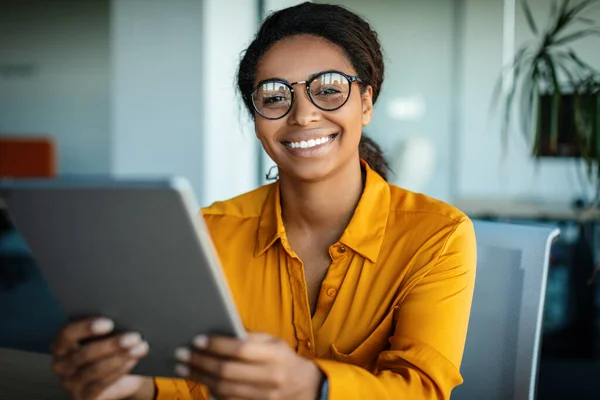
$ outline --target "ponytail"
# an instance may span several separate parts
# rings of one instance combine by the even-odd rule
[[[390,170],[389,166],[383,154],[381,147],[374,141],[363,133],[360,140],[359,147],[359,155],[369,166],[373,170],[379,174],[383,179],[387,181],[388,173]]]

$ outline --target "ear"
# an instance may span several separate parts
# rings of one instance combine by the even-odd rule
[[[372,120],[373,108],[373,100],[372,102],[373,91],[372,86],[369,85],[364,91],[361,95],[362,105],[362,126],[368,126]]]

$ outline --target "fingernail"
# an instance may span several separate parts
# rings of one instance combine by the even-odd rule
[[[130,348],[140,343],[141,341],[141,336],[140,334],[136,332],[131,332],[133,333],[128,333],[122,336],[120,340],[120,343],[121,347],[126,348]]]
[[[190,372],[188,367],[184,366],[185,365],[178,364],[177,366],[176,364],[175,372],[179,375],[185,377],[189,376]]]
[[[149,346],[147,342],[143,342],[134,347],[129,351],[130,355],[135,356],[139,356],[143,355],[149,350]]]
[[[175,358],[180,361],[183,362],[187,362],[189,361],[191,357],[191,353],[189,349],[185,348],[177,348],[175,352]]]
[[[96,320],[92,323],[91,328],[92,332],[96,334],[105,334],[111,332],[114,328],[114,322],[111,320],[105,318],[101,318]]]
[[[207,347],[208,343],[208,337],[204,335],[197,335],[193,340],[193,344],[198,348],[203,349]]]

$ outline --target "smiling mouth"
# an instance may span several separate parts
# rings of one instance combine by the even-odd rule
[[[323,137],[295,142],[282,142],[283,145],[289,148],[296,149],[296,148],[307,149],[315,147],[332,141],[338,134],[331,134]]]

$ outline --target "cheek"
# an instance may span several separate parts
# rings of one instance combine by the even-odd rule
[[[275,153],[277,150],[278,143],[274,139],[277,133],[281,129],[282,125],[280,120],[273,121],[262,118],[255,119],[255,132],[256,136],[261,143],[264,150],[271,158],[275,158]]]
[[[273,137],[276,131],[276,124],[271,121],[267,120],[263,118],[257,118],[255,121],[255,133],[257,137],[260,141],[264,143],[268,143]]]
[[[343,129],[347,136],[358,137],[362,134],[363,125],[362,122],[362,104],[358,98],[358,101],[353,101],[348,103],[339,111],[343,112],[339,115],[338,124],[343,127]],[[360,139],[356,139],[357,141]]]

